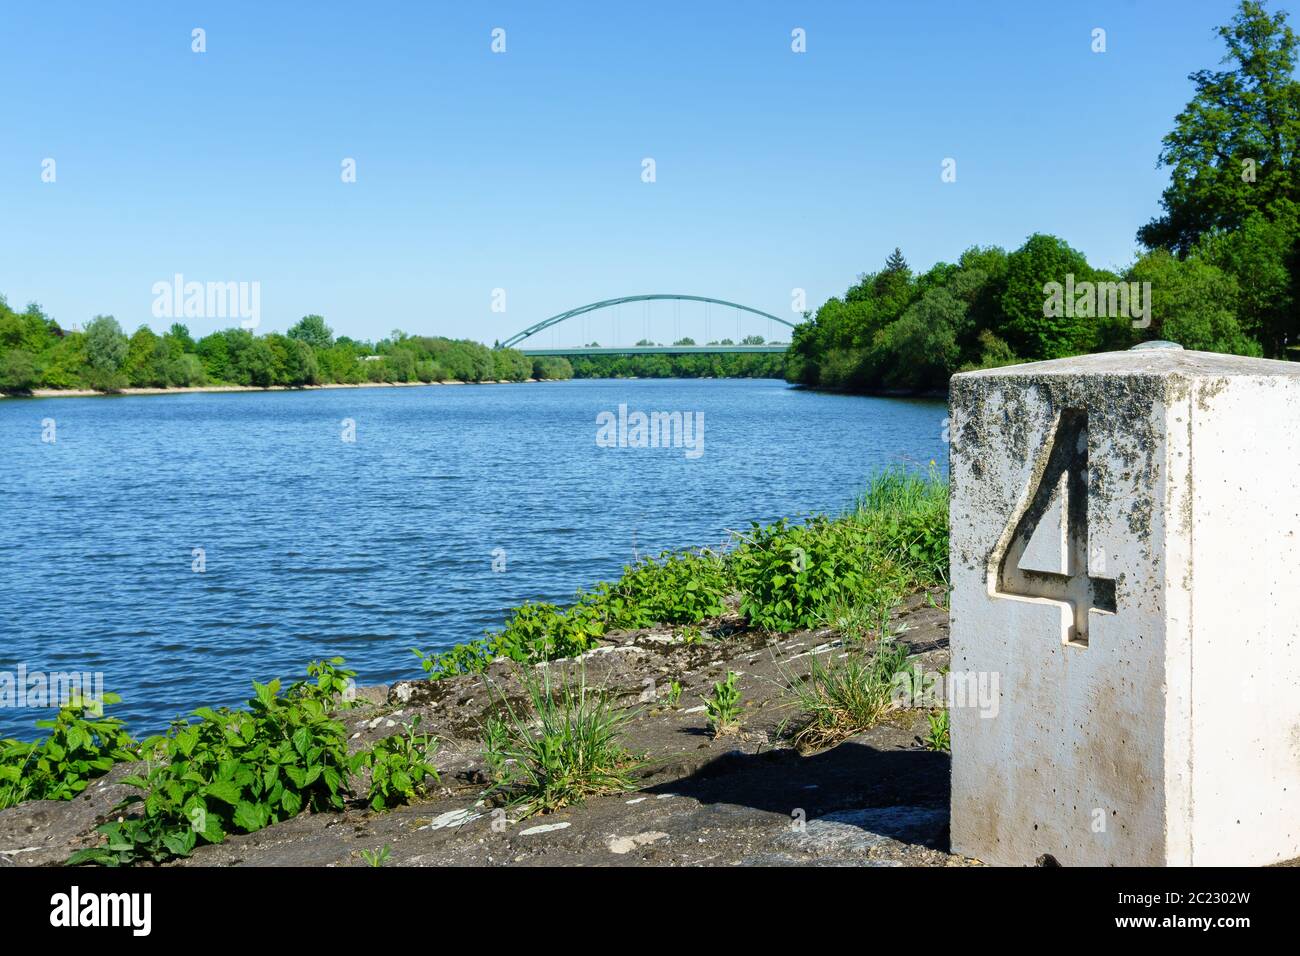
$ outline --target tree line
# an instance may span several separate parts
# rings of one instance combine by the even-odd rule
[[[570,360],[574,378],[783,378],[785,373],[785,355],[780,353],[688,353],[684,354],[648,354],[575,356]],[[765,339],[758,334],[742,338],[741,345],[763,345]],[[696,346],[695,339],[687,337],[671,343],[676,346]],[[706,343],[711,346],[730,346],[736,344],[731,338]],[[647,340],[640,340],[638,346],[663,345]]]
[[[1294,78],[1298,43],[1284,12],[1270,14],[1263,3],[1246,1],[1218,32],[1228,49],[1223,69],[1191,73],[1195,94],[1162,142],[1159,162],[1173,173],[1161,200],[1162,213],[1137,232],[1143,251],[1119,272],[1096,268],[1059,236],[1035,233],[1013,252],[994,246],[969,248],[955,263],[941,263],[915,275],[897,248],[878,272],[864,274],[843,296],[832,298],[796,329],[787,362],[787,379],[808,385],[860,391],[940,392],[954,372],[1128,347],[1149,338],[1174,341],[1189,349],[1290,359],[1300,347],[1296,293],[1300,286],[1300,83]]]
[[[130,387],[166,388],[209,385],[300,386],[333,383],[466,381],[471,382],[570,378],[573,370],[564,358],[530,359],[515,349],[492,349],[476,341],[409,335],[399,330],[377,343],[335,335],[320,315],[305,316],[284,333],[258,335],[244,328],[221,329],[196,340],[184,324],[175,323],[161,336],[144,324],[128,337],[113,316],[96,316],[82,331],[64,330],[35,303],[16,313],[0,295],[0,392],[21,393],[37,388],[114,391]]]

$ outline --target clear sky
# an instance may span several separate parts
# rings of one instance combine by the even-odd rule
[[[915,269],[955,258],[972,243],[1016,247],[1034,230],[1060,234],[1098,266],[1122,266],[1134,255],[1136,228],[1154,214],[1168,173],[1155,167],[1161,137],[1190,96],[1189,71],[1216,66],[1223,49],[1212,29],[1233,15],[1230,1],[1029,2],[279,3],[1,2],[0,19],[0,291],[15,308],[34,300],[66,326],[113,313],[128,331],[152,319],[153,284],[181,272],[187,280],[260,282],[263,330],[283,330],[305,312],[322,313],[338,333],[377,339],[393,329],[493,341],[564,309],[607,297],[651,291],[716,296],[791,317],[791,289],[803,288],[813,308],[900,246]],[[188,323],[196,334],[235,323],[205,318]],[[194,27],[205,29],[207,53],[191,52]],[[807,53],[791,52],[794,28],[806,30]],[[355,158],[357,182],[341,182],[343,159]],[[505,29],[506,53],[492,53],[492,29]],[[943,159],[956,159],[956,182],[941,182]],[[1091,51],[1096,26],[1106,30],[1106,53]],[[55,159],[56,182],[40,179],[46,158]],[[641,180],[646,157],[655,160],[655,183]],[[496,288],[505,289],[505,313],[491,310]]]

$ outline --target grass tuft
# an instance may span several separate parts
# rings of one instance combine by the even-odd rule
[[[502,794],[508,806],[522,811],[522,816],[554,811],[594,795],[627,791],[635,787],[634,777],[644,761],[626,750],[618,741],[632,714],[614,707],[607,695],[587,687],[584,669],[579,668],[576,675],[566,674],[557,687],[552,687],[550,671],[546,670],[541,678],[525,675],[530,711],[520,715],[508,701],[503,701],[506,714],[503,728],[495,732],[495,740],[485,741],[484,751],[491,753],[499,779],[483,796]]]
[[[863,732],[878,723],[893,708],[892,689],[895,675],[904,669],[908,655],[906,647],[887,639],[877,643],[872,654],[856,650],[844,658],[825,662],[814,657],[807,677],[789,679],[786,703],[799,711],[789,738],[800,750],[821,750]]]

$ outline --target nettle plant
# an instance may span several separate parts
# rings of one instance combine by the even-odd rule
[[[340,811],[345,808],[351,779],[363,766],[371,774],[370,805],[382,810],[415,796],[429,776],[437,777],[431,761],[436,748],[431,737],[410,727],[350,757],[344,725],[331,714],[348,705],[355,672],[342,669],[342,658],[308,664],[308,680],[296,682],[282,695],[280,680],[254,685],[247,709],[201,708],[193,712],[198,721],[178,720],[166,734],[151,737],[137,745],[142,769],[122,781],[140,790],[117,808],[126,816],[97,828],[107,838],[105,844],[73,855],[68,864],[91,863],[113,866],[189,855],[199,843],[221,843],[231,833],[250,833],[305,811]]]
[[[515,609],[501,630],[488,633],[486,637],[439,653],[428,653],[412,648],[426,673],[435,678],[480,672],[495,659],[504,658],[524,665],[572,657],[587,651],[608,630],[645,627],[655,624],[694,624],[725,612],[724,600],[730,589],[730,578],[724,558],[708,553],[683,552],[679,554],[667,553],[625,568],[623,576],[615,582],[601,582],[589,591],[579,591],[575,603],[565,608],[554,604],[526,602]]]
[[[118,694],[106,693],[95,703],[76,695],[60,708],[55,719],[38,721],[35,726],[49,731],[48,735],[34,742],[24,742],[13,739],[0,740],[0,809],[31,799],[52,800],[70,800],[86,789],[91,781],[111,769],[115,763],[135,759],[133,740],[119,719],[102,716],[102,705],[121,703]]]
[[[753,525],[744,545],[733,555],[734,572],[742,593],[741,610],[754,625],[773,631],[784,631],[819,626],[824,616],[824,609],[838,599],[855,596],[879,579],[879,566],[870,576],[869,545],[864,530],[853,522],[835,522],[817,515],[803,524],[790,525],[783,519],[767,526]]]
[[[706,552],[664,553],[656,559],[648,559],[625,569],[624,575],[614,584],[602,583],[588,598],[602,610],[608,626],[614,628],[638,628],[659,624],[690,625],[725,613],[725,599],[731,588],[731,580],[725,560],[721,556]]]
[[[120,809],[135,811],[133,816],[99,827],[108,844],[76,853],[68,862],[116,865],[188,855],[200,841],[220,844],[230,832],[253,832],[307,809],[315,811],[344,809],[344,787],[350,768],[344,725],[328,715],[329,702],[317,684],[296,684],[291,693],[281,697],[278,679],[267,684],[253,683],[254,694],[245,710],[201,708],[195,711],[196,724],[178,720],[166,734],[148,738],[139,745],[144,771],[123,779],[142,792],[125,800]]]
[[[421,719],[417,714],[402,733],[392,735],[378,742],[369,749],[356,754],[350,767],[354,772],[363,768],[370,772],[369,802],[372,809],[381,811],[409,801],[425,790],[427,780],[431,778],[436,782],[440,779],[432,761],[438,745],[431,735],[417,732]]]

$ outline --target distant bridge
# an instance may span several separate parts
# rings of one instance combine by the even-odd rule
[[[606,347],[592,346],[542,348],[523,348],[518,350],[527,356],[641,355],[646,354],[662,354],[666,355],[687,354],[720,354],[729,353],[782,354],[787,351],[788,346],[781,344],[765,344],[763,345],[645,346]]]
[[[785,353],[785,345],[656,345],[612,346],[586,345],[569,347],[533,348],[521,347],[520,343],[541,331],[582,315],[628,303],[659,301],[685,301],[719,305],[765,318],[793,329],[795,324],[770,313],[737,303],[710,297],[679,294],[645,294],[608,299],[571,309],[534,324],[500,343],[501,348],[517,348],[527,356],[567,356],[617,354],[707,354],[730,353]]]

